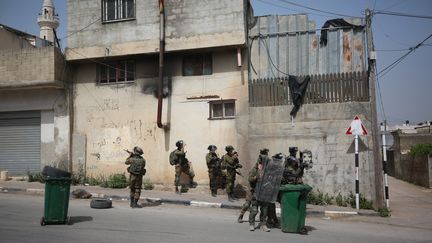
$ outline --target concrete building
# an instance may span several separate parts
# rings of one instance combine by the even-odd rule
[[[208,184],[207,166],[204,159],[209,144],[218,145],[220,155],[225,152],[224,147],[230,143],[240,152],[240,160],[244,163],[249,163],[247,148],[248,94],[246,40],[246,28],[248,1],[240,0],[204,1],[199,0],[181,1],[165,1],[165,33],[164,75],[162,121],[166,129],[158,128],[157,117],[158,62],[160,43],[160,17],[158,1],[115,1],[119,8],[115,8],[110,1],[90,0],[76,1],[68,0],[68,33],[70,34],[66,56],[74,71],[73,82],[74,86],[73,129],[73,144],[72,161],[75,169],[85,168],[86,174],[94,176],[126,171],[124,161],[128,154],[122,150],[138,145],[143,148],[147,164],[147,177],[154,183],[172,185],[174,178],[174,168],[168,162],[169,153],[175,148],[176,141],[182,139],[187,143],[188,158],[192,161],[198,183]]]
[[[69,121],[68,98],[66,90],[67,70],[64,58],[60,50],[47,41],[30,34],[0,24],[0,166],[1,171],[9,171],[9,175],[24,175],[28,172],[38,172],[45,165],[54,165],[67,169],[69,158]]]
[[[396,126],[391,132],[395,143],[390,148],[388,152],[389,164],[389,175],[393,176],[399,179],[418,185],[430,188],[432,187],[432,156],[412,156],[410,152],[413,146],[421,144],[432,144],[432,127],[428,121],[419,125],[412,125],[406,124],[402,126]]]

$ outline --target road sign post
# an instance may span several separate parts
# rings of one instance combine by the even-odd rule
[[[355,186],[356,194],[355,198],[356,204],[356,209],[359,210],[359,148],[358,144],[359,136],[362,135],[367,135],[367,131],[358,116],[355,116],[349,128],[347,129],[346,134],[349,135],[354,135],[355,151]]]

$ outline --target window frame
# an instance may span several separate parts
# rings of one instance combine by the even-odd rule
[[[182,60],[182,76],[186,77],[201,76],[213,75],[213,53],[211,52],[205,52],[203,53],[195,53],[187,54],[183,55]],[[187,75],[185,71],[185,64],[188,58],[189,59],[197,58],[197,57],[201,58],[202,62],[201,64],[202,66],[201,73],[199,74],[195,74]],[[206,67],[206,65],[210,65],[211,68],[210,73],[205,73]]]
[[[236,99],[225,99],[223,100],[219,100],[209,101],[209,116],[208,120],[220,120],[235,119],[236,117]],[[215,105],[216,104],[222,104],[222,117],[214,117],[213,114],[213,105]],[[232,116],[226,116],[225,106],[226,105],[224,104],[231,103],[234,105],[234,115]]]
[[[136,20],[136,0],[133,0],[133,17],[117,18],[118,14],[123,15],[123,11],[125,7],[127,13],[127,4],[122,4],[128,0],[114,0],[115,4],[114,10],[115,18],[116,19],[109,20],[107,19],[108,13],[108,1],[110,0],[101,0],[101,16],[102,24],[118,22]],[[118,6],[118,3],[121,3],[121,7]]]
[[[115,61],[110,61],[102,63],[97,64],[97,79],[96,81],[98,85],[109,85],[122,84],[135,83],[136,77],[136,62],[133,60],[117,60]],[[115,72],[115,81],[111,82],[111,77],[110,73],[113,69]],[[102,81],[102,73],[105,69],[106,75],[103,83]],[[123,81],[118,79],[123,75]],[[132,72],[132,77],[127,75]],[[130,68],[132,71],[129,71]]]

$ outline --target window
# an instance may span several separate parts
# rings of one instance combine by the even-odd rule
[[[102,21],[105,22],[116,21],[128,19],[134,19],[135,17],[135,0],[102,0]]]
[[[129,82],[134,81],[135,77],[135,63],[132,61],[119,61],[115,62],[108,62],[103,64],[99,64],[98,69],[98,82],[102,84],[112,83],[116,83]]]
[[[235,100],[219,100],[217,101],[209,101],[210,109],[209,119],[228,119],[235,118]]]
[[[190,76],[207,75],[211,75],[212,73],[212,55],[208,53],[209,54],[198,54],[188,55],[183,57],[183,76]]]

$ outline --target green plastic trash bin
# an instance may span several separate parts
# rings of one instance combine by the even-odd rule
[[[44,215],[41,219],[41,226],[48,224],[69,224],[68,210],[70,190],[71,178],[53,178],[47,177],[45,180],[45,194],[44,211]]]
[[[307,234],[307,231],[305,227],[306,207],[306,200],[307,194],[313,189],[309,185],[303,184],[291,185],[293,184],[287,184],[280,187],[281,201],[281,231],[289,233],[296,233]]]

